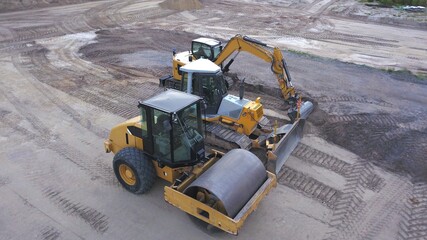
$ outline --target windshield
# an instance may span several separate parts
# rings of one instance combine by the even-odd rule
[[[207,105],[207,110],[206,108],[208,114],[215,114],[219,107],[221,103],[223,98],[227,93],[227,88],[222,74],[214,74],[216,75],[208,74],[195,74],[192,83],[193,84],[192,89],[192,94],[200,96],[205,100]]]
[[[197,42],[193,42],[192,45],[192,52],[196,59],[202,58],[212,60],[212,55],[211,48],[209,45],[202,43]]]
[[[194,103],[188,107],[178,112],[174,121],[173,141],[174,161],[177,162],[184,161],[188,161],[194,158],[196,153],[201,149],[198,148],[203,147],[203,137],[202,124],[200,116],[200,109],[198,103]]]
[[[213,48],[213,61],[215,61],[218,57],[218,56],[221,51],[222,50],[221,45],[219,45],[214,47]]]

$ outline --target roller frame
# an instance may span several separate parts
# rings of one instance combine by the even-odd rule
[[[231,234],[237,235],[239,230],[243,225],[246,219],[252,212],[256,210],[261,201],[273,188],[277,186],[277,182],[276,175],[268,171],[267,172],[267,178],[257,191],[249,200],[246,204],[233,219],[211,207],[188,196],[183,193],[184,189],[188,186],[220,159],[218,156],[213,157],[203,165],[195,167],[189,177],[183,181],[179,186],[164,186],[164,195],[165,201],[185,212],[197,218],[222,230]],[[208,214],[208,217],[201,215],[201,210]],[[219,155],[223,153],[217,152],[215,154]]]

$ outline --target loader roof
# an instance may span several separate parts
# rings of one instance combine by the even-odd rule
[[[176,112],[201,99],[203,99],[195,95],[190,94],[172,89],[169,89],[155,96],[150,98],[143,101],[139,101],[139,105],[143,105],[151,107],[168,113],[172,113]]]

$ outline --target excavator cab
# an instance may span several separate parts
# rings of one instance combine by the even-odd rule
[[[195,59],[206,59],[210,60],[214,62],[215,61],[222,50],[222,46],[220,41],[214,39],[208,38],[199,38],[192,41],[192,48],[191,52]]]
[[[182,68],[183,76],[180,89],[182,91],[193,94],[199,96],[203,98],[206,105],[205,114],[217,114],[219,108],[223,99],[228,93],[227,91],[228,85],[222,74],[220,68],[209,60],[201,59],[191,63],[187,65]]]
[[[221,42],[217,40],[209,38],[205,38],[201,37],[203,38],[198,38],[192,41],[191,50],[179,53],[177,53],[174,49],[173,54],[173,71],[172,75],[165,76],[159,79],[160,80],[160,84],[164,86],[167,85],[170,87],[177,89],[175,82],[182,80],[182,72],[181,68],[187,64],[199,59],[205,59],[210,61],[215,62],[223,50],[223,47]],[[222,66],[222,62],[220,65]]]
[[[215,74],[193,74],[192,78],[191,89],[191,93],[198,96],[202,97],[205,101],[206,107],[206,114],[216,114],[218,110],[222,100],[227,94],[227,88],[225,82],[226,82],[221,73]],[[188,78],[188,73],[184,73],[183,77],[182,86],[182,90],[187,92]]]

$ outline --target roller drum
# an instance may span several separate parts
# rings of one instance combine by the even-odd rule
[[[192,183],[184,191],[185,194],[196,199],[197,199],[197,195],[200,190],[206,190],[212,198],[218,200],[220,207],[228,217],[234,218],[266,180],[267,178],[267,173],[265,167],[257,156],[246,150],[239,149],[235,149],[230,151],[226,154],[216,163]]]

